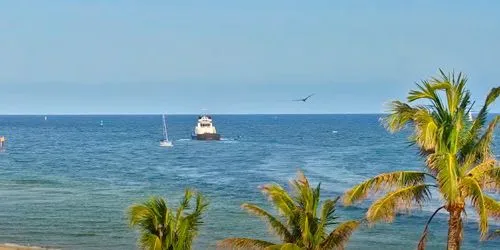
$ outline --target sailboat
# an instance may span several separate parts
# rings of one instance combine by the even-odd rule
[[[160,141],[160,146],[163,147],[173,147],[173,145],[171,141],[169,141],[168,136],[166,121],[164,113],[162,116],[163,120],[163,129],[164,139]]]
[[[474,120],[473,117],[472,113],[470,112],[469,111],[468,116],[469,121],[473,122],[472,121]]]

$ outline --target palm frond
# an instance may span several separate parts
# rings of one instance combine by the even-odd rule
[[[392,101],[389,106],[389,115],[384,118],[384,125],[389,131],[393,133],[399,131],[405,127],[409,123],[413,121],[413,117],[415,113],[419,111],[419,109],[413,107],[406,103],[399,101]]]
[[[488,106],[492,104],[500,95],[500,87],[494,87],[496,88],[492,88],[488,94],[486,99],[485,101],[485,105]]]
[[[334,215],[337,202],[338,201],[340,197],[335,198],[337,199],[331,200],[329,199],[324,201],[322,207],[321,211],[320,224],[325,226],[329,226],[334,224],[337,217],[335,216]]]
[[[146,234],[142,234],[139,239],[139,246],[141,249],[148,250],[163,250],[161,241],[159,237],[153,234],[145,233]]]
[[[440,210],[445,208],[445,206],[441,206],[433,213],[427,222],[425,226],[424,230],[418,244],[417,250],[425,250],[426,245],[427,241],[427,238],[429,230],[428,229],[431,222],[434,217]]]
[[[302,171],[298,171],[297,178],[291,181],[291,186],[295,194],[294,200],[298,203],[300,207],[306,211],[312,212],[314,217],[316,215],[316,211],[319,205],[320,189],[321,184],[319,183],[315,189],[311,188],[309,182],[305,176]]]
[[[478,182],[475,179],[468,177],[463,178],[461,183],[463,191],[466,197],[470,199],[472,204],[475,208],[479,216],[479,229],[481,233],[482,238],[486,237],[488,230],[488,217],[486,208],[486,204],[483,192]]]
[[[414,139],[418,146],[419,146],[425,151],[435,150],[438,145],[438,126],[437,122],[431,113],[428,110],[422,109],[417,112],[413,116],[415,127],[415,137]]]
[[[470,135],[471,139],[477,138],[477,136],[482,127],[486,124],[487,117],[488,113],[488,109],[491,104],[497,99],[500,94],[500,87],[496,87],[492,89],[491,90],[485,100],[484,104],[478,113],[474,121],[470,130]]]
[[[317,219],[311,212],[305,211],[300,211],[299,216],[298,224],[301,234],[301,236],[298,242],[306,246],[310,245],[314,245],[320,242],[316,242],[315,233],[318,230],[317,225]]]
[[[128,210],[129,226],[131,227],[144,223],[144,221],[150,213],[150,210],[145,205],[141,204],[135,204],[131,206],[130,206]]]
[[[294,202],[292,198],[285,189],[283,189],[280,185],[274,184],[267,184],[269,185],[264,185],[261,189],[264,194],[267,195],[268,199],[273,202],[273,204],[278,210],[282,215],[287,215],[291,214],[294,207]]]
[[[132,227],[137,227],[144,231],[154,234],[158,233],[160,229],[158,225],[163,225],[168,216],[169,210],[164,199],[160,197],[154,196],[148,199],[147,201],[141,204],[134,204],[130,206],[128,210],[129,226]]]
[[[244,203],[241,207],[246,210],[250,213],[265,219],[271,228],[273,232],[286,242],[287,242],[291,241],[292,237],[291,233],[290,233],[285,225],[278,219],[263,209],[257,206],[252,204]]]
[[[276,244],[269,242],[265,241],[246,238],[228,238],[217,243],[217,249],[228,249],[239,250],[237,249],[246,250],[263,250]]]
[[[338,248],[343,249],[347,243],[353,232],[359,227],[360,223],[359,221],[348,221],[341,224],[326,237],[323,241],[320,246],[320,249],[325,249],[325,250]]]
[[[451,153],[443,154],[439,161],[436,161],[437,166],[433,166],[433,168],[438,169],[437,180],[441,193],[446,200],[450,202],[454,202],[458,199],[459,195],[459,186],[458,179],[460,175],[459,173],[459,169],[457,165],[457,160],[455,155]]]
[[[478,182],[482,189],[486,191],[500,191],[500,168],[497,161],[493,158],[489,158],[479,164],[467,172],[466,176],[473,178]]]
[[[497,163],[496,159],[492,158],[488,158],[479,164],[470,169],[466,174],[466,175],[474,178],[478,180],[479,181],[483,179],[483,176],[493,169],[494,169]]]
[[[199,193],[197,193],[196,196],[196,201],[194,210],[190,213],[187,214],[183,219],[183,221],[186,221],[187,227],[189,229],[191,238],[195,237],[198,231],[199,225],[203,224],[202,219],[202,214],[204,213],[207,208],[209,204],[203,196]]]
[[[366,215],[367,219],[370,223],[374,223],[380,220],[383,220],[387,222],[392,222],[395,216],[396,212],[403,210],[408,210],[414,207],[415,205],[420,206],[427,200],[430,199],[431,195],[429,189],[430,185],[426,184],[419,184],[412,186],[404,187],[394,191],[387,194],[383,197],[373,203],[368,210]]]
[[[442,79],[433,78],[431,82],[425,80],[420,83],[422,84],[416,84],[418,89],[419,90],[413,90],[409,92],[407,99],[410,103],[411,102],[421,99],[425,99],[429,101],[434,104],[433,106],[440,115],[445,115],[446,113],[445,107],[443,106],[443,102],[437,93],[437,91],[442,90],[446,90],[451,88],[451,85],[449,81],[446,77],[442,77]]]
[[[365,181],[354,187],[344,193],[343,201],[345,205],[350,205],[355,202],[360,201],[364,199],[368,196],[369,192],[377,192],[381,190],[387,190],[396,187],[402,187],[420,184],[424,183],[426,174],[427,173],[415,171],[395,171],[397,172],[384,173]]]
[[[491,169],[484,172],[481,177],[482,177],[479,181],[480,184],[482,188],[486,191],[492,191],[496,192],[500,191],[500,167],[495,167]]]
[[[187,189],[186,188],[184,196],[181,200],[178,208],[176,214],[176,219],[181,218],[179,217],[183,214],[184,210],[189,209],[189,201],[190,201],[193,194],[193,193],[191,190]]]
[[[474,150],[471,153],[473,157],[472,159],[476,160],[476,159],[480,160],[491,157],[492,153],[491,148],[492,141],[496,126],[497,126],[499,121],[500,121],[500,116],[496,115],[494,118],[489,124],[484,133],[478,141],[474,146]]]
[[[492,217],[497,220],[500,220],[500,202],[491,197],[491,196],[484,194],[483,197],[487,214],[490,217]]]

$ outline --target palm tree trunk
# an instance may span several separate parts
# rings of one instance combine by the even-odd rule
[[[458,208],[454,208],[449,210],[450,217],[449,218],[449,225],[448,236],[447,249],[450,250],[459,250],[462,238],[462,229],[463,231],[462,224],[462,220],[461,216],[462,212],[462,208]]]

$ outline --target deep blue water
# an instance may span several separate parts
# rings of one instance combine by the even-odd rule
[[[0,242],[53,246],[68,249],[135,249],[136,233],[127,226],[125,212],[129,204],[142,201],[151,195],[164,195],[174,206],[186,187],[193,187],[203,192],[211,202],[200,235],[196,242],[197,249],[213,249],[217,240],[233,236],[251,237],[272,240],[265,223],[241,210],[239,205],[249,201],[270,208],[262,194],[258,191],[258,186],[270,182],[285,184],[294,177],[298,169],[302,169],[313,183],[322,182],[322,198],[333,198],[360,181],[382,172],[400,169],[421,169],[422,163],[414,148],[407,144],[407,133],[389,134],[378,122],[379,115],[214,115],[215,124],[225,140],[218,142],[202,142],[189,140],[197,116],[168,116],[169,132],[175,146],[169,150],[158,146],[162,133],[161,115],[151,116],[49,116],[46,122],[42,116],[0,116],[0,134],[8,138],[6,150],[0,154]],[[409,215],[401,215],[391,224],[380,223],[373,227],[364,227],[354,234],[347,249],[415,249],[424,224],[439,202],[434,200],[431,205]],[[500,249],[500,241],[480,243],[475,218],[471,210],[465,228],[464,249]],[[441,214],[432,222],[429,249],[445,249],[447,224],[445,216]],[[362,217],[369,203],[363,203],[354,207],[339,208],[338,213],[342,218],[356,219]],[[104,127],[98,126],[103,119]]]

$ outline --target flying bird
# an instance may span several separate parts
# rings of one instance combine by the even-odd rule
[[[293,101],[300,101],[305,102],[311,97],[316,94],[313,94],[315,93],[311,94],[308,96],[304,98],[300,99],[292,100]]]

